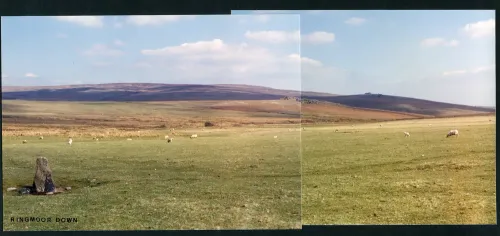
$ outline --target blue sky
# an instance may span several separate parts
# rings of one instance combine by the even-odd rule
[[[2,17],[2,85],[34,86],[41,85],[85,84],[127,82],[218,84],[250,84],[300,90],[301,80],[299,53],[300,49],[299,33],[300,27],[299,15],[243,16],[220,15],[222,16],[122,16]],[[282,44],[276,43],[270,45],[248,37],[254,32],[275,29],[297,33],[297,40]]]
[[[301,27],[302,89],[340,94],[358,94],[367,92],[389,94],[471,105],[495,105],[495,12],[483,10],[476,11],[370,11],[356,10],[358,11],[233,11],[232,14],[300,14]],[[315,67],[312,62],[317,62]]]
[[[358,94],[368,92],[412,97],[471,105],[495,105],[495,11],[475,11],[234,11],[232,16],[117,16],[51,17],[2,17],[2,84],[7,85],[46,85],[127,82],[185,83],[206,84],[232,83],[260,85],[285,89],[298,89],[339,94]]]

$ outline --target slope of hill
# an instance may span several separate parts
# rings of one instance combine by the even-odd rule
[[[319,104],[311,103],[302,103],[302,111],[314,117],[338,117],[357,119],[381,119],[385,117],[392,117],[396,119],[472,115],[490,113],[494,113],[496,108],[478,107],[445,103],[412,98],[374,94],[353,95],[343,96],[325,93],[305,92],[277,89],[259,86],[229,84],[209,85],[137,83],[116,83],[112,84],[97,84],[58,86],[20,87],[2,86],[2,96],[4,100],[28,100],[43,101],[120,102],[189,101],[247,101],[251,100],[263,102],[241,102],[223,105],[213,105],[211,109],[220,110],[272,112],[282,114],[293,114],[297,112],[295,106],[287,107],[282,104],[270,104],[265,100],[276,100],[286,97],[298,97],[327,102]],[[386,114],[382,112],[392,112]]]
[[[362,95],[332,96],[315,96],[303,95],[303,98],[320,100],[321,101],[326,101],[341,104],[347,106],[360,108],[391,111],[409,113],[430,116],[455,116],[470,115],[488,113],[493,113],[497,110],[494,108],[479,107],[446,103],[426,100],[406,97],[372,94],[364,94]]]
[[[277,99],[287,96],[300,96],[300,91],[282,90],[258,86],[242,85],[204,85],[182,84],[117,83],[116,83],[114,84],[78,85],[62,86],[19,87],[8,86],[2,88],[2,98],[6,100],[15,100],[19,99],[26,100],[49,101],[187,101],[210,100],[268,100]],[[319,97],[328,96],[336,96],[333,94],[310,92],[303,92],[304,95]]]

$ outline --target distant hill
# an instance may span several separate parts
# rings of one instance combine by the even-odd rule
[[[377,94],[363,94],[361,95],[331,96],[315,96],[303,95],[303,98],[320,100],[340,104],[351,107],[399,112],[431,116],[454,116],[471,115],[483,113],[493,113],[497,110],[494,108],[470,106],[439,102],[420,99],[406,97]]]
[[[45,101],[184,101],[207,100],[266,100],[279,99],[285,96],[294,97],[300,97],[301,93],[298,91],[273,89],[267,87],[244,85],[230,85],[226,84],[214,85],[171,84],[135,83],[115,83],[113,84],[79,85],[59,86],[48,86],[30,87],[8,86],[2,87],[2,99],[9,100],[16,100],[14,99]],[[328,96],[335,96],[334,94],[311,92],[302,92],[303,95],[319,97]]]
[[[456,116],[494,113],[497,109],[489,107],[478,107],[446,103],[406,97],[384,95],[378,94],[346,95],[339,95],[324,93],[283,90],[259,86],[227,84],[209,85],[137,83],[115,83],[111,84],[98,84],[55,86],[25,87],[6,86],[2,87],[2,100],[67,101],[104,101],[108,102],[133,101],[145,102],[162,101],[211,101],[223,100],[227,101],[260,100],[277,100],[286,97],[300,97],[308,102],[302,102],[302,111],[312,112],[318,115],[324,114],[345,113],[347,117],[352,116],[361,117],[365,115],[369,116],[373,115],[385,117],[381,112],[391,112],[398,117],[429,117]],[[232,109],[239,110],[258,109],[247,105],[240,108],[237,104],[231,108],[225,106],[217,109]],[[357,110],[345,109],[341,107],[352,108],[357,108]]]

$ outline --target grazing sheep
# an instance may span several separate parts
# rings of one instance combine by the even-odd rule
[[[170,137],[167,135],[165,135],[165,139],[168,139]]]
[[[457,130],[450,130],[446,136],[446,138],[451,137],[449,136],[454,136],[458,137],[459,135],[459,131]]]
[[[274,136],[275,140],[278,136]]]
[[[39,139],[42,140],[45,138],[42,136],[40,136]]]
[[[168,138],[167,141],[167,143],[169,143],[173,141],[173,138]]]
[[[27,140],[23,140],[22,143],[25,144],[27,143]]]
[[[71,139],[73,138],[69,138],[68,140],[68,144],[71,145],[72,145],[73,140]]]
[[[99,141],[98,137],[97,139],[96,137],[95,141]]]
[[[410,137],[410,133],[408,132],[404,132],[405,136],[406,137]]]
[[[198,137],[197,134],[194,134],[190,136],[191,140],[193,138],[197,138]]]
[[[132,139],[131,138],[127,138],[127,141],[131,141]]]

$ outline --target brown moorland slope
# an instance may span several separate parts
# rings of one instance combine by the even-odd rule
[[[3,102],[2,107],[3,114],[2,121],[6,124],[43,125],[68,124],[129,128],[138,127],[161,127],[166,125],[199,126],[207,120],[217,119],[219,123],[229,126],[251,124],[277,124],[331,122],[364,122],[435,117],[479,115],[495,112],[495,108],[476,107],[445,103],[412,98],[373,94],[342,96],[322,93],[282,90],[258,86],[236,85],[153,84],[149,83],[119,83],[113,84],[79,85],[32,87],[2,87]],[[304,100],[300,103],[294,99],[280,100],[284,97],[300,97]]]
[[[268,100],[279,99],[285,96],[296,97],[303,95],[319,97],[328,96],[336,96],[333,94],[310,92],[304,92],[289,90],[283,90],[259,86],[241,85],[230,85],[226,84],[216,85],[174,84],[136,83],[114,83],[112,84],[99,84],[56,86],[23,87],[17,86],[6,86],[2,87],[2,98],[5,100],[17,100],[56,101],[190,101],[213,100]]]
[[[487,114],[495,113],[495,108],[478,107],[440,102],[406,97],[377,94],[364,94],[362,95],[332,96],[310,96],[306,95],[302,97],[310,99],[314,99],[336,103],[352,107],[390,111],[401,112],[437,117],[461,116]]]

